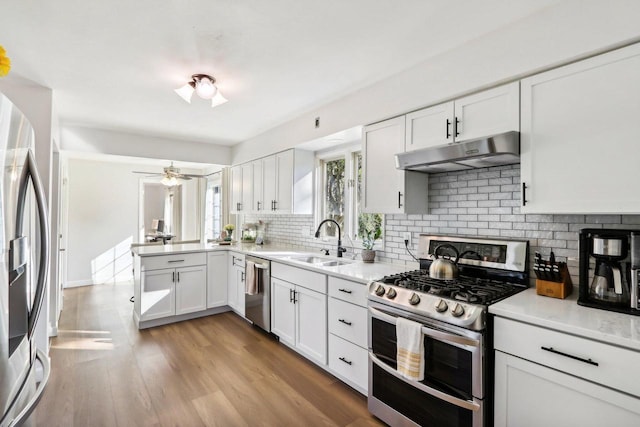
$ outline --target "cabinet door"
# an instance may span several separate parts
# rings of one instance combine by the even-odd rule
[[[294,298],[296,310],[296,347],[310,358],[311,358],[322,364],[327,364],[327,295],[304,288],[300,286],[296,286]]]
[[[277,167],[276,156],[272,155],[264,158],[262,163],[263,175],[263,196],[264,204],[260,209],[268,211],[274,210],[274,202],[276,201],[277,185]]]
[[[202,265],[203,266],[184,267],[176,269],[175,286],[176,315],[184,314],[199,311],[206,310],[207,297],[206,266]]]
[[[423,109],[406,115],[406,130],[405,151],[411,151],[422,148],[440,145],[453,142],[453,136],[454,126],[453,122],[454,112],[454,102],[448,102]]]
[[[263,162],[261,159],[253,162],[252,163],[253,172],[252,170],[253,181],[252,185],[253,197],[253,201],[250,210],[256,212],[263,211],[265,207],[264,200],[264,183],[263,166]]]
[[[238,308],[238,295],[237,290],[239,278],[236,273],[236,270],[234,266],[234,263],[236,259],[235,255],[230,254],[228,260],[229,261],[228,268],[227,295],[227,303],[232,309],[237,310]]]
[[[395,154],[404,151],[405,129],[405,117],[403,116],[365,127],[363,131],[363,166],[364,188],[363,211],[371,213],[404,213],[404,171],[396,169]]]
[[[638,142],[640,138],[640,96],[640,45],[634,45],[527,78],[521,81],[522,93],[521,173],[526,192],[521,209],[522,213],[640,213],[640,200],[634,191],[630,191],[637,165]]]
[[[225,305],[227,304],[228,268],[227,252],[211,252],[207,254],[207,308],[211,308]]]
[[[242,179],[242,170],[241,166],[235,166],[230,169],[231,190],[230,205],[231,203],[230,210],[232,212],[238,212],[240,209],[242,201],[242,188],[243,184]]]
[[[241,316],[245,317],[245,270],[244,266],[234,266],[234,273],[236,277],[236,283],[237,285],[235,290],[237,297],[236,296],[237,305],[236,310]]]
[[[519,82],[515,82],[455,100],[455,118],[457,122],[454,128],[456,142],[493,135],[509,131],[516,131],[520,130],[519,119]]]
[[[295,346],[295,307],[292,301],[293,295],[294,285],[272,277],[271,282],[271,332],[279,337],[279,340],[292,346]]]
[[[640,399],[613,390],[511,355],[495,351],[495,417],[494,426],[499,427],[516,426],[520,427],[563,426],[599,427],[604,426],[640,426]]]
[[[242,176],[242,189],[241,202],[240,209],[243,213],[252,211],[253,207],[253,187],[254,183],[253,178],[253,163],[247,163],[242,165],[241,164]]]
[[[143,321],[175,315],[175,290],[174,279],[175,269],[163,269],[161,270],[151,270],[145,271],[142,275],[141,309],[140,320]]]
[[[283,152],[276,154],[277,188],[277,194],[275,207],[278,212],[287,213],[291,213],[293,210],[293,193],[294,159],[294,150],[288,150]]]

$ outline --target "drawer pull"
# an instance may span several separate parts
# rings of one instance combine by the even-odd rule
[[[549,352],[567,357],[576,360],[589,364],[596,366],[599,366],[599,363],[596,362],[591,359],[587,359],[572,355],[556,350],[552,347],[547,347],[541,346],[541,349]]]
[[[341,292],[349,294],[352,294],[352,291],[347,289],[345,289],[339,288],[341,289],[337,289]]]
[[[180,260],[169,260],[168,263],[174,263],[183,262],[186,260],[182,259],[178,259]]]
[[[349,326],[353,325],[352,324],[352,322],[350,322],[344,319],[338,319],[338,321]]]
[[[350,361],[343,357],[339,357],[338,359],[345,363],[349,365],[352,365],[352,361]]]

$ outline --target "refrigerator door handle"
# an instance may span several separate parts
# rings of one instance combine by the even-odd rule
[[[35,393],[29,402],[19,414],[10,422],[9,427],[19,426],[23,424],[30,416],[43,395],[43,392],[50,376],[50,360],[39,348],[36,352],[36,358],[39,360],[43,367],[43,377],[38,385]]]
[[[38,267],[38,273],[36,285],[36,291],[34,299],[34,304],[29,315],[28,322],[28,335],[29,339],[32,337],[39,315],[43,302],[49,267],[49,236],[46,201],[44,190],[38,174],[34,157],[30,148],[27,152],[25,165],[23,169],[18,192],[17,206],[16,227],[15,233],[17,238],[22,235],[24,213],[29,177],[33,184],[38,214],[40,231],[39,235],[40,239],[40,263]]]

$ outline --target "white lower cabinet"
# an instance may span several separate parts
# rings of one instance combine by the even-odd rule
[[[164,269],[162,270],[153,270],[147,271],[142,274],[142,287],[140,307],[140,320],[144,321],[175,315],[175,287],[173,279],[174,269]]]
[[[328,282],[329,292],[328,315],[329,339],[329,366],[332,372],[363,394],[367,394],[368,386],[368,353],[367,349],[368,335],[368,322],[366,285],[334,277],[329,277]]]
[[[245,259],[243,254],[232,252],[229,255],[228,283],[227,292],[228,305],[237,313],[244,317],[245,305]]]
[[[221,251],[219,252],[211,252],[207,254],[207,308],[212,308],[227,305],[228,271],[228,257],[226,251]]]
[[[637,380],[640,370],[640,353],[636,351],[508,319],[497,317],[494,326],[495,366],[495,427],[515,426],[520,427],[577,425],[582,427],[611,425],[622,426],[640,426],[640,387]]]
[[[294,348],[308,358],[322,365],[327,365],[327,311],[326,276],[321,274],[276,263],[272,263],[271,294],[271,313],[272,333],[278,336],[280,341]],[[303,280],[297,281],[303,277],[310,278],[308,282]],[[290,280],[284,280],[278,277],[278,274]],[[311,289],[304,286],[306,284],[315,288]]]
[[[200,265],[202,266],[186,267],[175,269],[175,314],[177,315],[201,311],[206,309],[206,265]]]

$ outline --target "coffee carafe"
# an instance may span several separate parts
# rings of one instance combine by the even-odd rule
[[[592,300],[620,304],[628,305],[630,300],[629,295],[629,287],[622,267],[620,261],[626,258],[628,253],[628,240],[626,236],[618,236],[594,235],[591,240],[591,255],[596,259],[595,271],[594,276],[589,289],[589,296]]]

